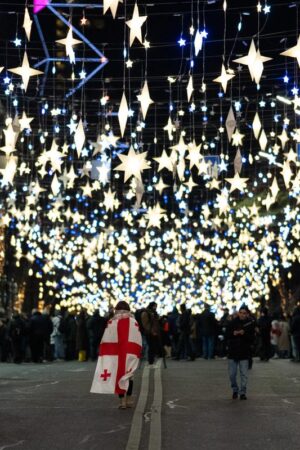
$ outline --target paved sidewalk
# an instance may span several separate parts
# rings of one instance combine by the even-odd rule
[[[201,359],[194,362],[168,361],[168,369],[142,367],[135,378],[135,392],[138,405],[137,410],[117,410],[118,399],[114,396],[101,396],[89,393],[95,363],[64,362],[49,364],[0,364],[0,450],[12,449],[29,450],[100,450],[124,450],[135,441],[130,431],[136,432],[141,426],[141,434],[137,450],[191,450],[237,450],[241,449],[262,450],[300,450],[300,364],[294,364],[286,360],[273,360],[268,363],[255,362],[250,375],[247,401],[232,400],[227,373],[227,361],[221,360],[206,361]],[[160,379],[162,379],[162,398],[160,387]],[[140,397],[141,379],[143,388]]]

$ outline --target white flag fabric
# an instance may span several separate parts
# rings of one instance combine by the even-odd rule
[[[126,393],[129,384],[129,380],[133,375],[134,371],[137,369],[142,348],[142,339],[138,324],[129,312],[122,311],[118,311],[112,319],[108,323],[101,342],[99,350],[99,356],[91,389],[91,393],[110,394],[122,394]]]

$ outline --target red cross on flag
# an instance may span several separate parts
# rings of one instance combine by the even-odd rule
[[[100,345],[98,361],[91,389],[92,393],[115,394],[124,394],[128,388],[129,380],[137,368],[142,348],[142,340],[138,325],[135,319],[129,314],[123,314],[121,315],[116,314],[108,323]]]

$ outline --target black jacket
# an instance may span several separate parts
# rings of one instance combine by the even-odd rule
[[[249,359],[251,356],[251,347],[253,343],[254,339],[254,335],[255,327],[253,320],[249,319],[242,320],[238,317],[230,322],[228,326],[226,335],[228,340],[228,359],[241,360]],[[244,334],[235,336],[233,332],[239,330],[244,330]]]

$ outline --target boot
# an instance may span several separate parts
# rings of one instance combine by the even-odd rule
[[[131,396],[127,396],[126,399],[126,407],[128,408],[132,408],[133,406],[133,400]]]
[[[126,402],[126,398],[125,396],[121,398],[120,399],[119,409],[126,409],[127,405]]]

